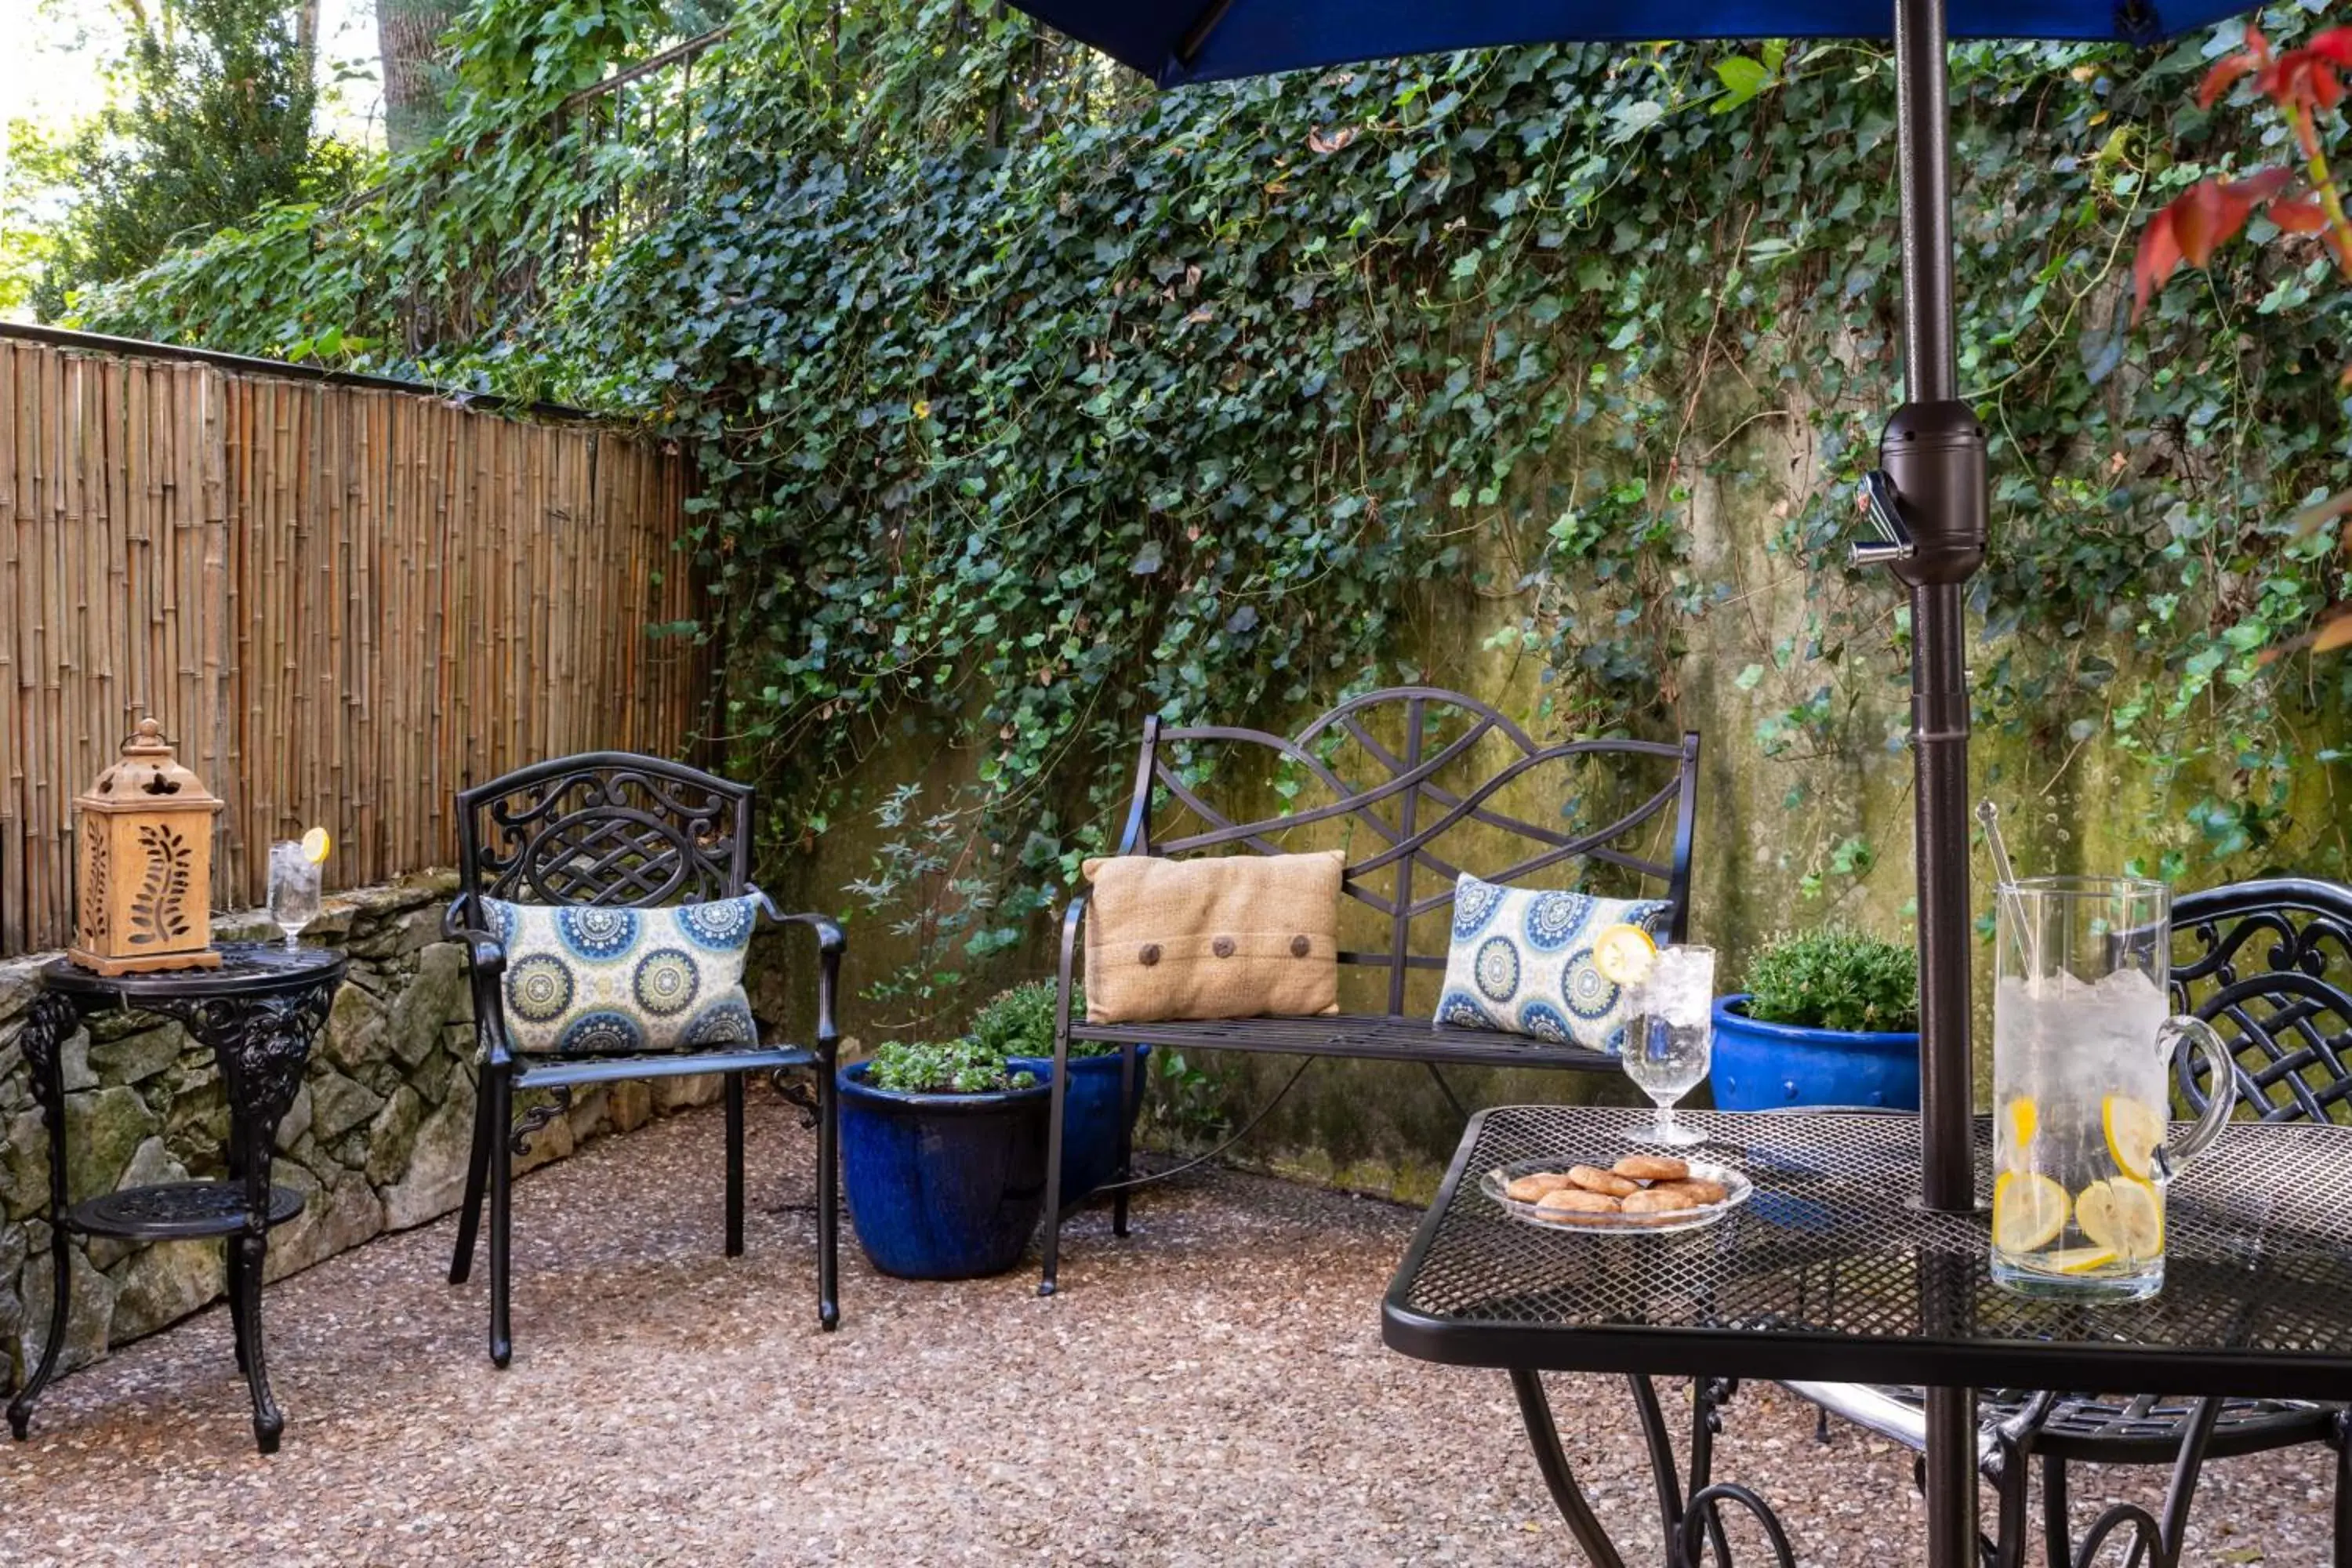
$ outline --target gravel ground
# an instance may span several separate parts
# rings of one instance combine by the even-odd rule
[[[0,1563],[582,1563],[1562,1564],[1580,1562],[1524,1449],[1501,1374],[1416,1363],[1380,1346],[1376,1305],[1417,1216],[1394,1205],[1230,1173],[1143,1195],[1125,1243],[1094,1210],[1073,1221],[1060,1299],[1039,1301],[1031,1273],[948,1286],[877,1278],[845,1239],[843,1330],[826,1337],[814,1327],[809,1141],[777,1101],[754,1099],[748,1255],[719,1256],[720,1120],[698,1111],[601,1143],[517,1184],[516,1360],[501,1373],[484,1356],[485,1289],[445,1283],[451,1221],[373,1243],[268,1289],[265,1314],[277,1390],[290,1421],[279,1456],[257,1456],[225,1312],[213,1310],[52,1386],[28,1444],[0,1447]],[[1782,1510],[1806,1564],[1916,1563],[1922,1521],[1907,1454],[1847,1427],[1818,1445],[1810,1408],[1769,1387],[1747,1388],[1731,1407],[1717,1475],[1753,1485]],[[2187,1563],[2326,1563],[2326,1459],[2299,1452],[2209,1466]],[[1629,1403],[1611,1379],[1556,1378],[1552,1393],[1596,1506],[1617,1537],[1652,1562],[1650,1488]],[[2157,1492],[2148,1476],[2109,1469],[2077,1479],[2076,1503]]]

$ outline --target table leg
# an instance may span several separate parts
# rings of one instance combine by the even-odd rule
[[[245,1233],[231,1238],[228,1245],[240,1255],[240,1289],[245,1300],[244,1315],[248,1326],[242,1363],[254,1410],[253,1425],[258,1449],[265,1455],[277,1453],[285,1421],[270,1390],[266,1363],[265,1337],[262,1331],[260,1294],[268,1246],[267,1231]]]
[[[1585,1500],[1566,1458],[1538,1373],[1513,1368],[1509,1373],[1519,1405],[1524,1424],[1539,1468],[1553,1499],[1578,1543],[1597,1568],[1624,1568],[1624,1563]]]
[[[215,1051],[231,1121],[226,1158],[231,1178],[245,1188],[246,1228],[227,1237],[225,1268],[239,1367],[247,1381],[257,1444],[264,1455],[278,1452],[285,1420],[269,1387],[261,1310],[274,1151],[278,1128],[297,1093],[313,1041],[324,1025],[335,987],[331,983],[287,996],[205,998],[155,1009],[178,1017],[192,1036]]]
[[[61,1047],[80,1026],[79,1009],[63,995],[45,994],[34,999],[19,1031],[18,1045],[28,1068],[29,1085],[39,1103],[47,1135],[50,1164],[50,1197],[48,1214],[53,1275],[51,1317],[41,1354],[26,1384],[7,1405],[6,1415],[14,1438],[26,1440],[33,1407],[53,1375],[68,1332],[71,1299],[71,1247],[61,1222],[68,1205],[65,1112]]]
[[[1927,1568],[1974,1568],[1978,1561],[1978,1484],[1975,1396],[1973,1389],[1930,1386],[1926,1391],[1925,1487],[1928,1533],[1927,1558]]]

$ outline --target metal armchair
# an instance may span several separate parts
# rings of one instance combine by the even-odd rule
[[[751,789],[682,765],[626,752],[593,752],[529,766],[457,795],[462,889],[445,913],[445,932],[467,944],[481,1065],[471,1158],[449,1278],[457,1285],[469,1278],[485,1197],[489,1207],[490,1357],[501,1368],[510,1362],[510,1163],[583,1086],[647,1078],[723,1073],[726,1124],[725,1251],[730,1258],[743,1251],[745,1082],[748,1073],[810,1067],[815,1072],[819,1321],[825,1331],[837,1327],[838,1123],[834,1079],[838,1044],[835,1005],[845,937],[836,922],[821,914],[770,915],[811,929],[818,949],[814,1046],[768,1044],[766,1026],[752,1046],[555,1058],[518,1055],[509,1042],[501,979],[507,957],[480,901],[645,908],[757,893],[749,878],[752,822]],[[514,1122],[514,1095],[529,1089],[551,1089],[555,1099]]]

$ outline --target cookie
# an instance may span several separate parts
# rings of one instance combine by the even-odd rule
[[[1590,1191],[1621,1198],[1640,1190],[1639,1184],[1626,1177],[1593,1166],[1580,1164],[1570,1168],[1566,1178],[1576,1186]]]
[[[1667,1190],[1686,1193],[1697,1205],[1706,1205],[1720,1203],[1728,1195],[1728,1189],[1725,1184],[1706,1178],[1691,1176],[1674,1182],[1660,1184],[1648,1190],[1655,1191]]]
[[[1505,1190],[1507,1196],[1515,1201],[1536,1202],[1550,1192],[1574,1184],[1570,1175],[1559,1173],[1543,1172],[1526,1174],[1508,1183]]]
[[[1674,1185],[1664,1185],[1644,1190],[1627,1196],[1622,1203],[1622,1212],[1630,1214],[1646,1214],[1676,1212],[1699,1207],[1698,1202],[1692,1195]]]
[[[1546,1194],[1538,1205],[1539,1209],[1591,1214],[1618,1213],[1622,1205],[1617,1197],[1576,1187],[1564,1187]]]
[[[1613,1172],[1620,1176],[1639,1178],[1644,1181],[1678,1181],[1688,1176],[1688,1166],[1685,1161],[1674,1157],[1651,1154],[1632,1154],[1618,1160],[1612,1167]]]

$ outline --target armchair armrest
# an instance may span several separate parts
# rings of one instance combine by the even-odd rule
[[[495,934],[467,923],[463,910],[469,900],[454,898],[445,908],[440,924],[444,940],[465,942],[475,973],[493,981],[502,973],[507,962],[502,942]]]

